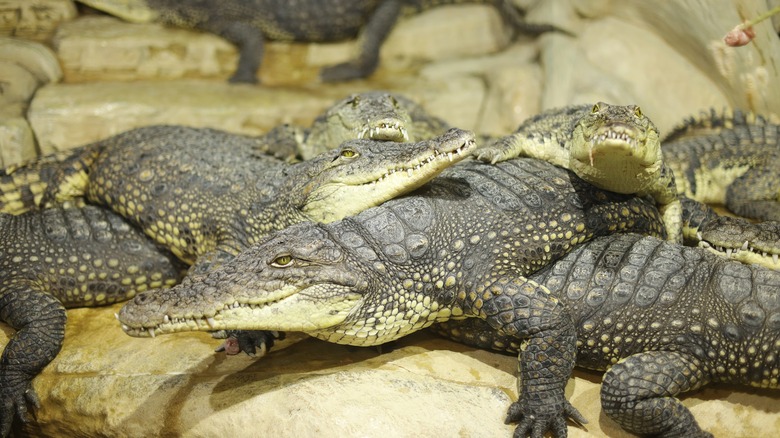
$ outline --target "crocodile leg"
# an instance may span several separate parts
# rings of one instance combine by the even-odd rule
[[[372,74],[378,64],[380,47],[394,26],[400,14],[401,4],[400,0],[389,0],[381,3],[361,32],[359,39],[359,53],[355,60],[325,68],[321,71],[320,76],[324,82],[331,82],[362,78]]]
[[[679,352],[659,351],[650,351],[631,356],[613,366],[604,376],[601,393],[602,407],[606,414],[624,428],[638,434],[649,434],[667,437],[711,437],[712,435],[700,429],[690,411],[675,397],[679,394],[697,389],[708,383],[699,361]]]
[[[566,437],[566,418],[570,417],[580,422],[586,422],[580,413],[565,399],[564,392],[565,385],[573,370],[576,352],[576,335],[573,322],[561,303],[544,287],[519,275],[510,278],[502,269],[489,277],[495,281],[488,281],[474,293],[469,294],[465,308],[466,313],[474,313],[484,318],[489,325],[498,332],[522,340],[518,360],[518,389],[519,399],[510,406],[506,419],[507,423],[516,423],[515,436],[541,437],[546,430],[551,430],[554,436]]]
[[[250,23],[239,21],[230,21],[216,20],[204,23],[203,29],[221,36],[237,46],[239,49],[239,58],[237,67],[234,73],[228,81],[235,83],[258,83],[257,75],[264,53],[264,37],[261,31],[255,27]]]
[[[56,298],[49,294],[36,291],[17,283],[0,293],[0,319],[17,330],[16,334],[4,349],[0,358],[0,436],[8,436],[15,411],[21,421],[26,421],[27,406],[28,402],[37,408],[39,403],[31,384],[33,378],[57,355],[62,345],[66,320],[65,308]]]

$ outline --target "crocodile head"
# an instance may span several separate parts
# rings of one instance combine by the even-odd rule
[[[77,0],[81,3],[96,9],[120,18],[127,21],[137,23],[146,23],[155,21],[157,14],[148,4],[146,0]]]
[[[711,222],[697,233],[698,246],[706,249],[718,255],[747,264],[757,264],[773,270],[780,270],[780,249],[777,244],[780,240],[780,224],[774,221],[769,221],[758,223],[752,223],[742,218],[721,216]]]
[[[635,193],[647,186],[648,182],[658,179],[661,171],[662,155],[658,130],[636,105],[618,106],[601,102],[594,105],[589,113],[580,119],[574,128],[570,146],[570,168],[579,175],[587,175],[587,180],[598,187],[621,193]]]
[[[196,280],[186,279],[180,284],[168,290],[156,290],[140,294],[126,304],[117,315],[124,331],[131,336],[146,337],[185,331],[253,330],[301,331],[335,342],[369,345],[390,340],[375,331],[370,333],[371,324],[366,315],[375,315],[383,297],[376,292],[389,290],[376,268],[339,241],[321,224],[307,222],[294,225],[276,233],[241,253],[237,257]]]
[[[437,175],[446,168],[469,155],[476,146],[473,132],[453,128],[437,138],[413,143],[390,143],[364,139],[347,141],[337,148],[319,155],[313,159],[291,166],[286,177],[290,182],[288,188],[293,204],[310,220],[321,222],[330,222],[359,212],[421,186]]]
[[[305,160],[325,150],[335,148],[345,141],[351,139],[368,139],[397,142],[417,141],[423,139],[417,137],[413,124],[418,122],[413,117],[421,118],[425,116],[418,104],[400,95],[383,91],[372,91],[352,95],[336,103],[314,121],[301,153]]]

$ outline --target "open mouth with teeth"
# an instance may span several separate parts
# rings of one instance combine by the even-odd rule
[[[718,255],[747,264],[757,264],[775,270],[780,270],[780,254],[759,247],[746,240],[742,244],[740,247],[730,246],[723,246],[726,244],[720,244],[706,240],[702,233],[697,233],[697,237],[699,241],[698,246],[706,249]]]
[[[407,129],[398,122],[378,122],[378,123],[363,127],[356,138],[361,139],[368,139],[380,141],[409,142],[409,137]]]

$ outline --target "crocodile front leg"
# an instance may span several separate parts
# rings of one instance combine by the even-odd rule
[[[35,291],[19,283],[0,293],[0,319],[13,327],[17,331],[0,356],[0,436],[4,437],[9,434],[15,412],[21,421],[26,421],[27,403],[39,408],[38,398],[31,385],[32,379],[57,355],[62,345],[66,320],[66,312],[60,301],[49,294]]]
[[[231,83],[258,83],[257,73],[264,55],[264,37],[261,31],[247,22],[214,20],[204,24],[204,30],[215,33],[226,39],[237,46],[239,50],[239,58],[236,70],[229,80]]]
[[[630,356],[612,367],[604,376],[601,393],[602,408],[606,414],[625,429],[637,434],[667,437],[711,437],[712,435],[702,430],[689,410],[675,397],[684,392],[695,390],[706,384],[708,380],[701,368],[699,361],[682,353],[663,351],[650,351]]]
[[[469,295],[471,312],[482,318],[500,335],[510,336],[520,340],[518,387],[519,399],[510,406],[506,419],[507,424],[516,422],[515,436],[541,437],[548,429],[556,436],[567,436],[566,419],[570,417],[582,423],[586,422],[584,418],[565,398],[564,389],[573,369],[576,355],[576,336],[573,321],[560,302],[544,287],[519,275],[510,278],[502,269],[493,276],[494,280]]]
[[[366,77],[373,73],[379,63],[379,52],[382,44],[394,26],[400,14],[401,4],[400,0],[390,0],[382,2],[363,29],[359,38],[359,54],[355,59],[348,62],[324,68],[319,75],[324,82],[342,81]]]

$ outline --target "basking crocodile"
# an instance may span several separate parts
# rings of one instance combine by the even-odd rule
[[[594,105],[578,105],[549,110],[531,118],[522,123],[515,132],[478,151],[478,158],[493,163],[519,156],[528,156],[542,159],[575,172],[578,176],[599,187],[620,193],[634,193],[641,196],[648,195],[654,198],[663,216],[669,239],[678,242],[682,242],[682,208],[677,192],[674,175],[664,163],[658,130],[636,105],[620,106],[601,102]]]
[[[300,145],[300,154],[303,159],[309,159],[326,150],[336,148],[346,140],[367,138],[377,140],[400,142],[414,142],[435,137],[447,131],[449,125],[442,120],[427,113],[419,104],[400,94],[386,91],[368,91],[351,95],[335,103],[315,119]]]
[[[699,248],[690,248],[635,234],[617,234],[598,238],[578,247],[565,257],[529,277],[549,289],[568,309],[577,327],[577,366],[606,371],[601,390],[602,410],[626,430],[640,435],[694,437],[712,435],[700,430],[692,414],[674,397],[716,382],[777,389],[780,364],[780,272],[724,259]],[[485,348],[514,351],[522,346],[513,339],[494,335],[496,331],[479,320],[448,324],[438,328],[439,332],[460,341]]]
[[[354,60],[326,68],[320,73],[323,81],[336,81],[360,78],[370,75],[378,65],[380,47],[394,26],[400,15],[446,4],[475,3],[494,5],[514,31],[536,34],[557,29],[551,26],[527,24],[509,0],[295,0],[188,0],[79,0],[80,2],[133,22],[160,22],[182,27],[198,29],[216,34],[238,46],[240,53],[237,69],[230,80],[234,82],[257,82],[256,73],[262,60],[265,39],[287,41],[326,42],[352,39],[360,34],[359,51]]]
[[[563,389],[575,360],[575,327],[559,301],[526,276],[589,238],[622,230],[664,234],[657,210],[642,199],[596,189],[565,170],[539,160],[519,159],[491,165],[470,160],[448,169],[430,183],[412,193],[331,224],[300,223],[276,233],[195,281],[187,279],[175,289],[140,295],[122,309],[119,318],[128,334],[144,336],[190,330],[289,330],[302,331],[333,342],[361,345],[378,345],[450,318],[478,317],[487,320],[494,329],[527,344],[519,356],[521,373],[520,400],[513,406],[510,421],[519,421],[518,433],[548,429],[564,433],[566,416],[583,420],[564,398]]]
[[[0,437],[8,435],[15,412],[24,421],[28,402],[37,407],[37,397],[30,382],[58,353],[62,344],[66,319],[65,308],[104,305],[132,298],[136,293],[149,289],[172,285],[180,279],[184,266],[171,254],[160,249],[146,236],[113,212],[93,205],[79,208],[54,208],[15,216],[0,214],[0,320],[8,324],[17,331],[0,356]]]
[[[680,193],[704,203],[724,205],[735,214],[756,219],[780,221],[780,178],[777,173],[780,168],[780,125],[767,118],[737,110],[718,113],[711,110],[696,118],[689,118],[666,137],[662,144],[665,160],[676,176],[677,188]]]
[[[452,128],[441,136],[421,142],[400,144],[367,140],[354,140],[305,162],[289,164],[255,151],[256,139],[209,129],[200,129],[177,126],[154,126],[136,129],[75,150],[60,172],[55,172],[40,200],[43,205],[65,201],[75,196],[85,196],[90,203],[107,206],[132,222],[186,263],[203,262],[235,254],[271,231],[305,220],[328,222],[357,212],[420,186],[438,174],[441,170],[466,156],[475,146],[473,133]],[[75,167],[71,163],[85,163]]]

